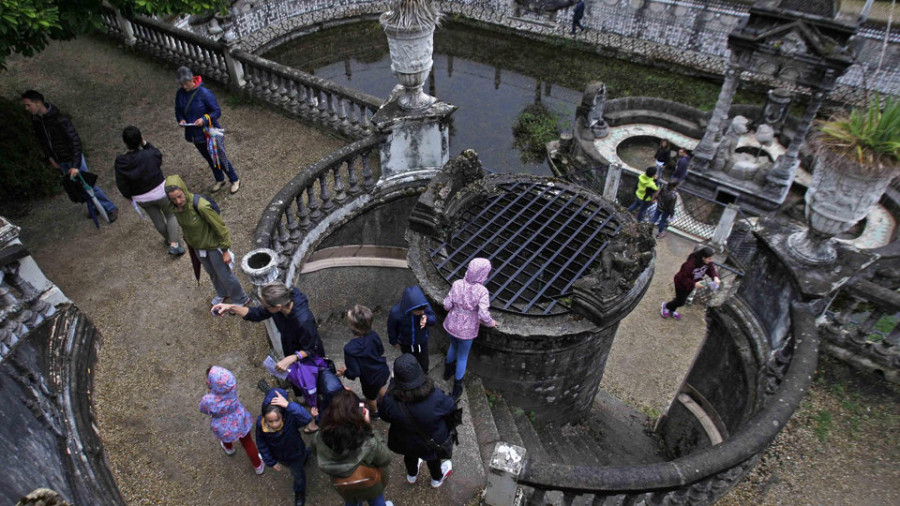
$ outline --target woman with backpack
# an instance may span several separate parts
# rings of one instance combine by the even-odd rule
[[[677,204],[677,188],[680,181],[672,181],[666,185],[657,198],[657,206],[651,221],[653,223],[658,223],[658,232],[657,239],[663,238],[670,218],[674,216]]]
[[[404,354],[395,360],[393,369],[394,377],[386,393],[378,402],[380,417],[390,424],[388,436],[388,447],[394,452],[404,456],[408,484],[416,483],[421,464],[425,461],[431,475],[431,486],[438,489],[452,473],[452,464],[447,449],[452,449],[452,434],[446,418],[456,410],[455,401],[440,389],[434,387],[432,379],[424,374],[416,358],[410,354]],[[442,462],[441,456],[447,457]]]
[[[359,506],[365,500],[369,506],[393,506],[392,502],[384,500],[384,491],[388,481],[388,469],[392,459],[391,452],[383,442],[380,436],[374,433],[371,426],[370,412],[354,393],[343,389],[335,395],[330,405],[322,416],[321,429],[317,434],[314,441],[319,469],[324,473],[332,477],[334,487],[345,501],[346,506]]]

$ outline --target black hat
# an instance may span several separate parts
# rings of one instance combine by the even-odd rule
[[[395,360],[393,369],[395,382],[396,387],[403,390],[411,390],[420,386],[424,383],[426,378],[415,356],[411,354],[404,354]]]

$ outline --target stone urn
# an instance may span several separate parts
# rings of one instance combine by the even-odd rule
[[[805,216],[809,229],[793,234],[789,239],[789,244],[800,258],[808,263],[816,264],[833,262],[837,257],[832,238],[848,230],[867,215],[878,202],[896,174],[894,170],[869,170],[857,161],[852,160],[817,143],[812,183],[805,196]]]
[[[404,94],[399,100],[400,106],[405,109],[413,110],[426,108],[435,102],[435,98],[423,92],[423,85],[433,65],[433,34],[440,17],[438,11],[426,0],[396,0],[391,9],[381,15],[380,22],[387,36],[391,60],[391,70],[404,88]]]

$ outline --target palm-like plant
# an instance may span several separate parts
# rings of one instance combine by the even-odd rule
[[[854,109],[848,114],[836,117],[821,123],[817,140],[820,146],[838,155],[850,166],[857,167],[859,171],[865,175],[879,177],[888,176],[900,170],[900,100],[894,97],[887,97],[882,108],[880,99],[876,96],[865,109]]]

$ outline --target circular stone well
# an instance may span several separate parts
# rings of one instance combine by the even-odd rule
[[[501,392],[512,405],[534,413],[538,420],[564,422],[578,420],[590,407],[599,385],[619,321],[633,309],[648,287],[653,272],[654,242],[648,226],[635,223],[632,218],[590,191],[554,179],[522,175],[497,174],[485,177],[473,151],[450,161],[432,181],[411,215],[407,238],[409,242],[409,265],[438,312],[453,281],[463,277],[470,260],[480,256],[491,260],[493,269],[485,285],[491,293],[491,311],[500,328],[481,328],[468,360],[468,370],[479,375],[487,388]]]

